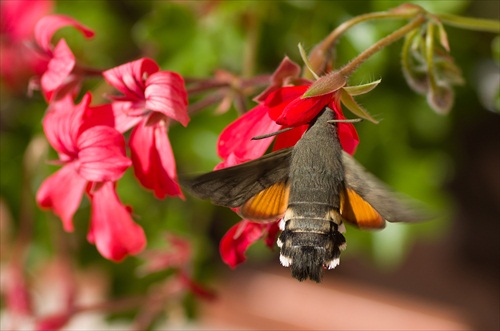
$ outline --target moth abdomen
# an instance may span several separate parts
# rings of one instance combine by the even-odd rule
[[[280,256],[280,261],[283,266],[287,267],[291,267],[292,276],[298,280],[302,281],[308,278],[317,282],[320,282],[323,269],[333,269],[339,264],[341,251],[345,249],[346,243],[345,239],[341,232],[344,229],[342,223],[340,226],[333,221],[315,218],[313,219],[299,218],[286,221],[285,228],[278,239],[278,245],[281,249]]]

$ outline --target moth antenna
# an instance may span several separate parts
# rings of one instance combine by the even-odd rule
[[[253,140],[258,140],[267,138],[272,137],[285,132],[289,131],[293,129],[293,127],[289,127],[278,131],[267,134],[256,136],[250,139]]]
[[[360,122],[364,119],[358,118],[354,119],[340,119],[328,120],[327,123],[355,123]]]

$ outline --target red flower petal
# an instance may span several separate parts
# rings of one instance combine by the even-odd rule
[[[261,223],[251,222],[247,220],[244,220],[231,227],[221,240],[219,250],[223,261],[231,267],[234,268],[239,264],[246,260],[245,253],[249,246],[261,238],[266,234],[272,232],[274,237],[278,234],[273,231],[268,231],[275,226],[277,227],[276,222],[272,223]],[[270,239],[266,242],[271,248],[274,243],[274,239]],[[273,240],[271,246],[269,244],[271,240]]]
[[[147,118],[134,128],[131,134],[129,142],[134,169],[135,174],[143,186],[154,191],[155,196],[160,199],[166,196],[177,196],[184,198],[177,181],[177,176],[175,160],[167,134],[167,125],[164,120],[147,126]]]
[[[146,244],[146,238],[143,229],[137,224],[133,220],[128,209],[120,202],[118,197],[115,192],[114,183],[110,182],[105,182],[96,190],[92,193],[87,192],[90,198],[92,207],[91,218],[91,226],[87,237],[88,241],[95,244],[101,255],[108,259],[115,261],[120,261],[128,255],[134,255],[143,250]]]
[[[337,123],[337,131],[340,142],[343,150],[352,155],[353,155],[359,142],[359,138],[356,129],[352,123]],[[334,101],[333,101],[328,106],[336,113],[336,118],[341,119],[346,119],[342,112],[340,104]]]
[[[126,96],[131,101],[145,101],[145,90],[146,86],[145,81],[146,76],[149,76],[158,71],[159,67],[154,61],[148,58],[141,58],[141,59],[121,65],[103,72],[103,76],[108,83],[113,86]]]
[[[237,119],[224,129],[219,138],[217,146],[218,155],[223,159],[227,159],[231,154],[235,157],[241,160],[250,160],[255,159],[263,155],[271,143],[273,138],[269,138],[258,140],[251,140],[253,137],[277,131],[282,127],[273,122],[268,115],[268,108],[262,105],[258,105]]]
[[[298,79],[301,71],[301,67],[286,56],[272,75],[270,79],[272,84],[266,88],[261,94],[254,98],[255,101],[260,103],[265,101],[269,94],[285,85],[288,81],[294,79]]]
[[[46,100],[51,100],[53,95],[56,90],[61,88],[64,84],[68,84],[67,80],[75,65],[75,58],[64,39],[61,39],[54,50],[52,57],[48,64],[47,69],[41,78],[41,87]]]
[[[38,190],[36,197],[37,202],[41,208],[51,209],[62,220],[64,229],[69,232],[73,231],[73,226],[72,219],[74,214],[80,203],[87,181],[78,175],[74,163],[69,163],[49,177],[44,181]]]
[[[289,86],[283,87],[269,94],[263,104],[269,108],[269,116],[275,121],[281,116],[285,108],[291,102],[301,97],[309,87],[309,85],[303,85],[299,86]]]
[[[276,136],[275,142],[273,147],[273,151],[294,146],[303,135],[305,131],[307,131],[309,125],[304,125],[293,128],[292,130],[284,132]]]
[[[303,98],[297,98],[289,103],[283,110],[280,116],[276,119],[276,123],[290,127],[294,127],[309,123],[320,113],[333,97],[333,93],[313,97]]]
[[[185,126],[189,123],[189,118],[187,112],[187,106],[188,102],[187,97],[187,93],[184,86],[184,81],[181,76],[173,72],[166,71],[162,71],[151,74],[146,80],[145,96],[146,100],[145,107],[150,110],[159,112],[170,118],[176,120]]]
[[[81,133],[78,138],[77,145],[79,150],[78,157],[79,165],[77,170],[80,175],[87,180],[96,182],[109,181],[116,181],[121,177],[127,168],[131,165],[131,161],[125,156],[125,141],[123,136],[113,128],[106,126],[95,126]]]
[[[35,27],[35,38],[40,47],[49,54],[51,53],[51,46],[50,42],[53,35],[59,29],[67,26],[71,26],[77,29],[83,33],[85,37],[90,38],[94,36],[94,32],[74,19],[63,15],[50,15],[46,16],[39,20]]]

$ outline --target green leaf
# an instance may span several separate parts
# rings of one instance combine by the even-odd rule
[[[375,88],[381,81],[381,79],[365,84],[358,85],[354,86],[347,86],[343,88],[344,90],[352,96],[355,96],[365,94],[369,92]]]
[[[378,121],[373,118],[364,108],[360,106],[348,92],[343,88],[340,91],[340,99],[343,104],[355,115],[359,117],[370,121],[378,125]]]
[[[303,47],[301,43],[299,43],[298,46],[301,57],[303,61],[307,68],[316,80],[320,78],[319,77],[314,70],[309,60],[305,50]]]
[[[439,39],[441,45],[445,50],[449,52],[450,50],[447,34],[442,23],[440,22],[436,22],[437,28],[438,26],[438,31],[437,31]]]

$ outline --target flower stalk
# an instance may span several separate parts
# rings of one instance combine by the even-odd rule
[[[387,36],[383,38],[371,46],[360,54],[350,62],[338,71],[346,77],[348,77],[363,63],[376,53],[387,46],[393,43],[406,36],[406,34],[422,25],[422,24],[426,22],[426,18],[425,15],[419,14],[416,18],[409,23]]]
[[[436,17],[444,24],[458,28],[479,31],[495,33],[500,33],[500,21],[491,20],[466,17],[459,16],[450,14],[435,14],[435,18]]]

